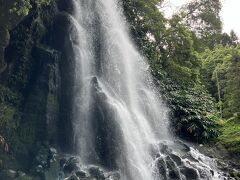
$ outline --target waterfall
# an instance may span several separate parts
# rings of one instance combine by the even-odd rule
[[[169,168],[172,162],[175,167],[176,163],[172,161],[174,155],[163,150],[166,144],[158,142],[167,142],[172,140],[168,132],[168,109],[161,99],[155,87],[149,70],[149,66],[145,59],[140,55],[130,37],[127,25],[123,15],[120,2],[116,0],[73,0],[74,6],[74,10],[71,20],[74,27],[70,35],[74,51],[75,66],[74,93],[73,127],[74,135],[73,139],[75,152],[80,157],[83,164],[94,164],[110,170],[119,170],[122,180],[143,180],[166,179],[165,177],[172,177]],[[180,174],[180,168],[176,168],[175,174]],[[183,180],[186,175],[179,175],[178,178]],[[162,170],[159,164],[165,166]],[[201,164],[197,167],[203,167]]]

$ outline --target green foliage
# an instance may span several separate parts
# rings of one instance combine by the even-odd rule
[[[213,138],[217,137],[219,132],[218,131],[217,120],[219,119],[219,115],[216,110],[213,99],[210,96],[206,91],[203,86],[199,85],[200,86],[192,87],[182,86],[176,83],[170,79],[163,76],[163,78],[158,78],[160,81],[160,90],[164,96],[165,99],[167,100],[172,111],[172,124],[174,128],[174,132],[180,136],[184,138],[190,139],[199,142],[204,142],[208,141]],[[155,73],[155,77],[157,77]]]
[[[235,47],[223,46],[217,46],[213,51],[207,50],[200,55],[202,60],[203,64],[201,72],[203,81],[208,90],[219,103],[223,108],[223,117],[228,118],[232,117],[234,114],[239,112],[240,106],[239,100],[240,98],[239,93],[240,95],[240,83],[239,85],[240,80],[239,76],[240,68],[240,46]],[[219,85],[219,88],[216,86]]]
[[[50,5],[50,2],[51,4],[52,0],[35,0],[35,5],[36,3],[37,7]]]
[[[213,99],[210,96],[206,91],[201,83],[200,73],[201,61],[194,47],[197,36],[188,27],[180,15],[176,15],[169,19],[165,19],[161,12],[157,8],[162,1],[157,1],[153,0],[149,1],[143,0],[139,1],[129,0],[123,0],[124,10],[126,16],[129,21],[133,37],[139,48],[148,59],[152,70],[152,73],[159,85],[160,90],[172,110],[172,125],[175,132],[185,138],[189,138],[198,141],[204,141],[216,137],[218,133],[217,128],[216,121],[219,117],[216,111]]]
[[[202,50],[207,47],[212,48],[217,44],[218,38],[221,33],[222,29],[222,24],[220,16],[221,6],[222,8],[221,1],[219,0],[192,0],[184,6],[182,8],[180,12],[183,22],[185,22],[188,28],[194,33],[195,37],[195,43],[197,43],[198,44],[194,46],[199,50]]]
[[[16,122],[14,117],[15,113],[15,108],[14,108],[3,103],[0,103],[0,134],[2,134],[7,137],[10,137],[12,133],[12,132],[16,131],[18,127],[18,123]]]
[[[203,53],[199,54],[199,56],[202,62],[201,76],[203,80],[204,84],[207,88],[210,93],[217,99],[218,99],[217,91],[216,78],[216,74],[218,74],[218,78],[223,80],[225,75],[230,63],[231,56],[231,52],[232,52],[231,48],[226,48],[222,46],[218,46],[213,50],[206,49]],[[222,87],[225,85],[223,84],[219,85]]]
[[[15,63],[14,70],[9,79],[9,84],[13,87],[22,91],[26,86],[29,79],[29,73],[31,69],[31,65],[30,58],[31,47],[33,42],[31,38],[31,29],[22,25],[20,25],[17,29],[13,31],[12,36],[13,41],[10,44],[11,48],[10,51],[13,51],[12,55],[11,60],[16,62]]]
[[[11,87],[16,89],[20,91],[20,92],[25,91],[32,77],[33,71],[36,64],[36,63],[31,56],[32,48],[41,41],[42,37],[46,33],[46,29],[40,17],[39,12],[35,12],[36,17],[32,17],[25,23],[20,24],[12,33],[11,36],[12,41],[10,42],[10,46],[8,50],[11,54],[10,54],[9,58],[11,62],[14,62],[13,71],[11,74],[9,80],[8,78],[8,83]]]
[[[227,149],[228,151],[235,154],[235,153],[240,154],[240,117],[239,115],[235,115],[234,117],[228,120],[223,120],[220,122],[219,122],[222,127],[221,130],[221,135],[218,137],[217,142],[218,146],[221,148]]]
[[[224,96],[223,105],[224,109],[223,113],[224,113],[226,117],[231,117],[235,115],[236,114],[240,114],[240,47],[237,47],[239,48],[233,50],[232,58],[231,59],[231,63],[226,74],[226,77],[227,81],[223,90],[224,92]]]
[[[10,139],[16,131],[19,125],[19,122],[16,115],[16,108],[17,108],[20,101],[20,97],[18,94],[14,93],[8,88],[1,86],[0,87],[0,135],[5,135],[3,136],[9,139]]]
[[[141,51],[148,57],[151,59],[152,58],[157,58],[160,56],[159,51],[163,48],[159,49],[159,43],[162,47],[164,43],[163,37],[166,29],[165,26],[166,20],[163,16],[163,15],[159,10],[156,5],[161,1],[157,0],[122,0],[123,7],[125,15],[130,25],[131,31],[133,38]]]
[[[13,6],[10,10],[11,13],[15,13],[19,16],[24,16],[28,15],[29,12],[32,7],[31,2],[30,4],[30,0],[20,0],[16,1],[13,5]]]
[[[173,131],[182,137],[201,142],[207,141],[218,136],[218,124],[222,125],[221,134],[218,140],[220,146],[224,147],[233,152],[239,151],[239,135],[240,83],[240,56],[238,43],[238,39],[233,31],[230,35],[220,33],[222,25],[219,14],[221,7],[220,0],[193,0],[181,9],[180,13],[175,15],[169,19],[164,18],[158,7],[164,0],[122,0],[123,9],[130,26],[132,36],[140,51],[148,58],[154,78],[158,84],[161,92],[171,109],[171,115]],[[13,89],[19,92],[24,92],[29,84],[33,75],[32,71],[36,65],[31,56],[32,47],[40,42],[42,37],[45,33],[46,29],[43,23],[49,19],[43,20],[39,11],[42,6],[48,6],[52,0],[38,0],[34,1],[26,0],[17,0],[10,12],[21,16],[25,16],[29,14],[30,10],[34,10],[32,14],[26,22],[18,26],[11,34],[11,45],[9,63],[13,64],[7,84]],[[28,153],[22,142],[29,144],[33,143],[35,139],[35,134],[44,130],[36,131],[36,124],[33,119],[40,122],[40,115],[32,116],[28,114],[27,118],[33,121],[22,120],[22,124],[27,125],[19,131],[20,121],[19,105],[21,100],[20,96],[9,89],[5,87],[0,87],[0,135],[2,134],[15,145],[15,150],[20,157]],[[217,112],[216,106],[223,107],[223,112],[224,116],[231,119],[222,124],[218,123],[220,118],[220,113]],[[17,139],[17,133],[22,139]],[[49,101],[53,99],[50,97]]]
[[[191,33],[180,21],[180,17],[178,16],[173,16],[169,21],[169,26],[167,29],[166,33],[165,58],[162,65],[164,69],[168,74],[169,78],[170,77],[177,82],[175,83],[192,85],[198,81],[199,75],[199,71],[200,63],[196,55],[196,53],[193,47],[193,42]]]
[[[17,0],[13,5],[13,6],[10,10],[11,13],[15,13],[19,16],[27,16],[32,8],[32,7],[36,6],[38,8],[42,6],[50,5],[49,4],[53,1],[51,0],[37,0],[33,1],[29,0]]]
[[[218,102],[219,110],[222,111],[222,117],[229,119],[227,120],[218,121],[221,126],[221,132],[219,138],[217,139],[217,143],[219,147],[227,149],[230,153],[240,153],[240,117],[239,118],[240,110],[240,47],[233,44],[232,46],[218,46],[211,50],[207,50],[201,54],[201,58],[203,63],[202,70],[202,78],[204,83],[209,91]]]

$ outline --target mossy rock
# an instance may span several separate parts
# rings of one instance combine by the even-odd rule
[[[36,180],[32,178],[33,177],[27,176],[21,176],[23,177],[19,177],[14,180]]]
[[[71,0],[58,0],[58,7],[60,11],[65,11],[69,13],[73,12],[74,6],[73,1]]]
[[[12,170],[2,170],[0,173],[0,179],[3,180],[14,180],[16,178],[17,174],[17,172]]]
[[[10,39],[10,35],[8,29],[5,27],[1,27],[0,25],[0,35],[1,33],[0,40],[0,47],[7,47],[9,43]]]
[[[3,170],[4,166],[3,161],[4,160],[0,159],[0,171]]]

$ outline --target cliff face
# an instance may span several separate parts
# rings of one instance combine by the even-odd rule
[[[1,32],[0,57],[0,134],[1,141],[0,144],[0,169],[13,168],[27,170],[32,166],[33,160],[36,153],[36,144],[44,144],[45,147],[54,146],[65,151],[70,151],[71,137],[71,129],[72,96],[73,84],[72,80],[74,63],[71,56],[72,52],[71,43],[69,36],[69,31],[73,30],[70,25],[70,20],[68,12],[72,11],[71,1],[60,0],[38,8],[33,6],[28,16],[24,17],[14,16],[8,13],[14,1],[1,2],[0,32]]]
[[[14,6],[15,0],[10,0],[6,1],[2,0],[0,2],[1,6],[0,7],[0,35],[1,33],[0,40],[0,74],[5,70],[6,66],[6,64],[4,60],[4,52],[5,48],[9,45],[10,36],[9,31],[10,31],[16,27],[21,21],[23,18],[23,16],[21,15],[17,15],[16,13],[12,13],[11,10]]]

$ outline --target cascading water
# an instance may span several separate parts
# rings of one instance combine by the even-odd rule
[[[116,0],[73,0],[74,6],[74,12],[72,18],[72,23],[75,28],[70,35],[74,50],[75,64],[75,75],[73,125],[74,129],[74,149],[81,159],[82,163],[86,165],[93,164],[101,166],[110,170],[120,170],[121,179],[133,180],[176,179],[188,179],[174,159],[174,153],[164,146],[169,142],[173,142],[168,132],[168,121],[167,117],[168,111],[156,92],[150,73],[148,71],[149,66],[138,52],[131,41],[129,36],[127,27],[120,7],[120,3]],[[176,165],[175,176],[172,176],[170,170],[173,169]],[[209,168],[195,162],[196,166],[206,169]],[[169,140],[164,143],[159,143],[160,140]],[[185,160],[180,160],[182,164],[186,164]],[[192,165],[188,165],[194,168],[198,168]],[[197,178],[201,177],[197,172]]]

